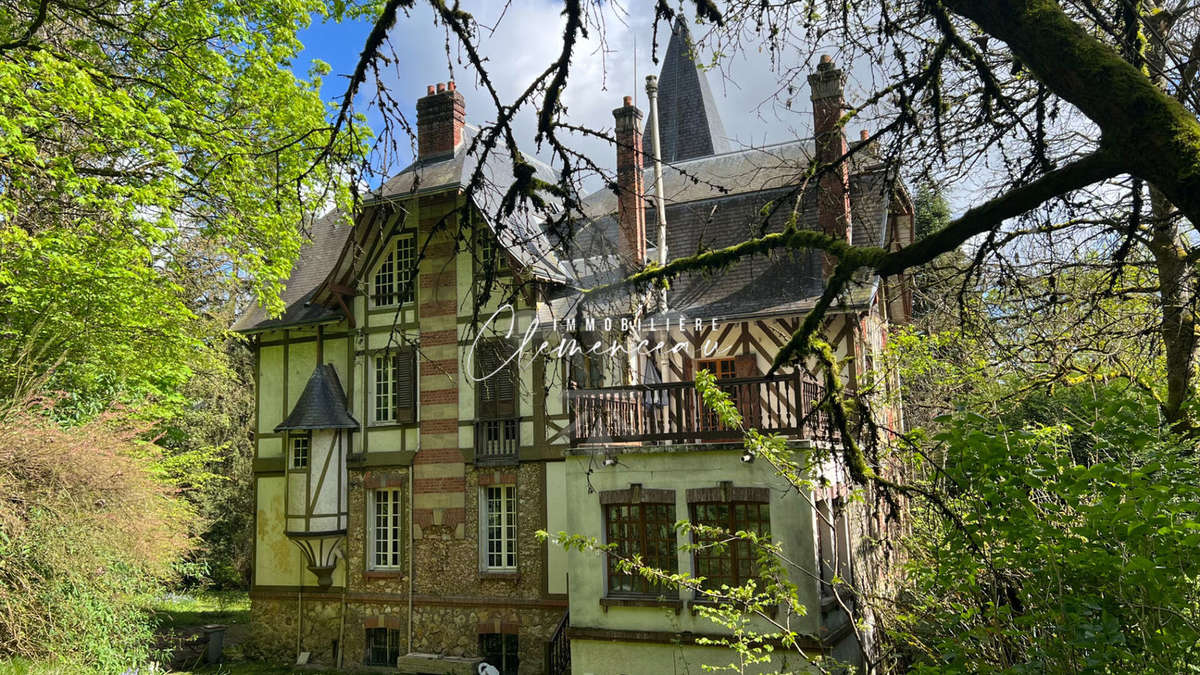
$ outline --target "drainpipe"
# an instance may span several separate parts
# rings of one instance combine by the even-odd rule
[[[414,521],[413,514],[414,501],[413,492],[413,465],[410,464],[408,472],[409,514],[408,522],[410,543],[408,553],[409,560],[408,567],[408,608],[407,637],[408,649],[407,653],[411,654],[413,650],[413,600],[414,586],[413,569],[415,538],[413,528]],[[420,435],[418,431],[418,453],[420,450]]]
[[[409,537],[408,558],[408,596],[407,649],[408,653],[413,653],[414,619],[414,612],[413,608],[415,543],[414,522],[414,508],[415,504],[414,491],[414,462],[408,466],[408,488],[409,506],[408,527]],[[419,453],[421,449],[420,414],[421,390],[420,386],[421,360],[417,357],[415,371],[416,383],[415,392],[416,414],[418,425],[416,452]],[[419,342],[417,347],[419,351]]]
[[[658,77],[649,74],[646,78],[646,90],[648,95],[650,122],[650,130],[653,154],[655,200],[657,219],[657,254],[659,266],[665,266],[667,262],[666,229],[666,218],[665,209],[658,107],[657,99],[658,87]],[[665,287],[661,289],[661,304],[660,311],[665,311],[667,307],[667,291]]]

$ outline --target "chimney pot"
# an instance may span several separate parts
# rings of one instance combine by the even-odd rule
[[[463,128],[465,121],[465,102],[461,94],[445,83],[427,86],[427,95],[416,102],[417,113],[418,159],[426,159],[451,155],[463,140]]]
[[[860,137],[862,141],[866,141],[869,140],[870,136],[869,132],[864,129],[860,131]]]
[[[451,91],[455,91],[456,90],[456,86],[454,81],[453,80],[449,80],[446,84],[446,86],[447,90]]]
[[[627,107],[632,105],[632,96],[624,96],[623,101],[623,105]]]

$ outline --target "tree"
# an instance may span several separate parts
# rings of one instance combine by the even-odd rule
[[[215,6],[205,2],[162,3],[105,1],[84,5],[54,0],[0,2],[0,297],[0,392],[12,401],[49,388],[70,392],[63,415],[95,413],[111,400],[170,395],[188,375],[187,364],[204,345],[184,287],[191,271],[180,263],[178,250],[203,241],[212,273],[242,278],[259,301],[278,310],[278,291],[297,256],[306,221],[347,192],[338,182],[359,128],[352,125],[335,140],[317,89],[326,66],[316,63],[307,81],[294,77],[289,67],[301,48],[295,34],[316,12],[335,19],[355,9],[307,0]]]

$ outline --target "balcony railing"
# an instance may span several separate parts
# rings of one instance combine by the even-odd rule
[[[518,462],[519,438],[519,420],[515,418],[480,420],[475,423],[475,436],[476,464],[514,464]]]
[[[569,391],[571,415],[571,446],[605,443],[669,441],[674,442],[740,441],[742,432],[725,427],[704,404],[693,382],[665,383],[576,390]],[[722,380],[717,383],[729,395],[743,417],[745,428],[800,438],[830,438],[832,429],[827,413],[820,405],[825,399],[824,387],[802,372],[765,377]]]

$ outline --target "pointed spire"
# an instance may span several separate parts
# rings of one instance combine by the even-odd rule
[[[658,111],[661,117],[660,132],[663,161],[672,162],[721,153],[729,150],[727,138],[705,73],[698,68],[692,56],[692,38],[686,21],[681,15],[675,23],[662,65],[659,81]],[[648,132],[643,138],[643,148],[648,158],[652,156]]]

